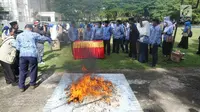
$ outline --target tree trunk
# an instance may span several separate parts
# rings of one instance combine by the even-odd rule
[[[88,21],[91,22],[91,14],[89,14],[89,18]]]
[[[114,20],[116,21],[117,19],[118,13],[115,11],[113,15]]]

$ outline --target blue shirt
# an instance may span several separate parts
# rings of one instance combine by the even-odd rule
[[[17,36],[15,44],[16,49],[20,51],[20,57],[33,57],[37,58],[38,56],[38,52],[37,48],[36,43],[41,40],[44,41],[49,41],[50,44],[51,42],[50,38],[43,36],[40,35],[40,34],[26,30],[25,31]]]
[[[102,40],[103,38],[103,28],[96,28],[94,32],[94,35],[93,40]]]
[[[90,31],[86,30],[84,34],[84,40],[87,41],[91,40],[92,39],[92,35],[93,33],[92,28]]]
[[[68,32],[68,34],[70,41],[74,42],[74,41],[78,40],[78,29],[76,28],[71,27]]]
[[[155,44],[159,45],[161,42],[162,33],[161,29],[159,25],[155,26],[156,27],[153,26],[151,27],[150,32],[149,40],[149,44],[153,44],[151,45]]]
[[[112,33],[112,28],[108,26],[106,27],[104,27],[103,30],[103,39],[106,40],[110,40]]]
[[[191,29],[191,23],[189,22],[185,22],[185,26],[183,31],[185,32],[183,33],[187,33],[189,29],[190,31]]]
[[[123,38],[124,34],[124,27],[123,29],[122,25],[118,25],[120,26],[116,26],[113,30],[113,38],[115,39],[119,39]]]
[[[125,40],[129,40],[130,38],[130,27],[126,27],[126,35]]]
[[[164,31],[164,37],[163,35],[165,41],[166,39],[167,41],[167,38],[172,36],[173,32],[173,30],[174,30],[172,26],[169,26],[165,28]]]

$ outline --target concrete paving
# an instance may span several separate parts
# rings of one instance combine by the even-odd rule
[[[182,68],[176,68],[168,70],[159,68],[155,69],[147,70],[119,70],[99,71],[97,72],[104,73],[121,73],[125,74],[126,78],[128,81],[140,104],[144,111],[145,112],[200,112],[200,69],[186,68],[188,69]],[[64,73],[57,73],[48,72],[40,74],[39,78],[40,86],[34,90],[28,88],[24,93],[20,93],[17,87],[13,87],[6,84],[4,79],[3,74],[0,74],[0,112],[42,112],[43,109],[47,101],[51,96],[55,88],[58,84],[61,78]],[[27,82],[28,84],[28,79]]]

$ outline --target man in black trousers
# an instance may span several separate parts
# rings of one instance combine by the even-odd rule
[[[33,30],[33,26],[29,24],[25,26],[25,31],[17,36],[16,41],[16,47],[20,52],[20,68],[19,83],[19,87],[22,93],[23,92],[24,92],[26,87],[25,85],[25,81],[28,74],[29,69],[30,71],[30,79],[31,77],[30,85],[33,90],[36,86],[37,88],[36,80],[37,82],[38,64],[37,60],[38,56],[38,51],[36,46],[36,42],[39,40],[48,41],[50,44],[51,42],[50,38],[43,36],[40,35],[40,34],[32,32]]]
[[[200,36],[199,38],[199,45],[198,50],[196,54],[200,55]]]
[[[117,53],[118,55],[119,51],[119,46],[122,45],[122,40],[124,36],[125,32],[124,33],[124,29],[122,25],[120,20],[117,20],[117,23],[115,27],[114,25],[113,32],[113,53]],[[122,50],[124,50],[123,47]]]
[[[135,22],[134,18],[129,18],[130,24],[131,25],[130,28],[130,39],[129,37],[130,44],[130,48],[129,57],[134,58],[132,59],[137,59],[137,49],[136,45],[139,38],[139,32],[135,24],[136,20]]]
[[[104,43],[104,47],[105,55],[107,52],[107,55],[110,55],[110,41],[112,34],[112,29],[109,25],[108,27],[109,21],[105,21],[105,27],[103,29],[103,37]]]

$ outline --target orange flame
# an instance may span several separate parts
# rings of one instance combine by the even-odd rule
[[[69,89],[69,95],[68,103],[74,102],[75,103],[80,102],[78,103],[83,102],[84,98],[86,98],[88,96],[93,96],[94,98],[100,96],[104,97],[107,96],[111,96],[112,94],[112,86],[113,88],[112,82],[108,81],[106,81],[101,77],[91,77],[91,74],[89,73],[87,74],[86,74],[82,77],[76,82],[71,84],[71,85]],[[83,65],[82,69],[83,71],[87,71],[87,70]],[[109,102],[109,100],[107,97],[106,102]],[[67,95],[68,93],[68,92],[66,93]]]

